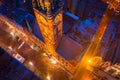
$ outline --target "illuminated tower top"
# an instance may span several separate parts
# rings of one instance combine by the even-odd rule
[[[53,15],[59,10],[62,5],[62,0],[34,0],[33,3],[33,7],[40,11],[42,13],[48,16],[52,16]]]
[[[55,56],[56,56],[55,50],[56,50],[61,40],[62,36],[62,20],[63,22],[62,18],[63,20],[62,15],[62,0],[35,0],[31,3],[33,3],[33,7],[37,22],[38,22],[39,28],[42,34],[44,40],[45,46],[45,48],[47,51]]]

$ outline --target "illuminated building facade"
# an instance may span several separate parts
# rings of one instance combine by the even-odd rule
[[[26,51],[27,53],[30,53],[29,56],[35,56],[36,53],[35,52],[41,53],[40,54],[36,54],[40,56],[35,59],[31,58],[29,60],[36,60],[36,61],[33,61],[33,63],[32,62],[30,62],[31,65],[33,65],[34,62],[39,63],[34,67],[36,70],[33,71],[37,71],[39,75],[39,71],[42,70],[45,70],[45,71],[43,71],[45,75],[48,69],[48,65],[47,65],[47,69],[45,68],[40,68],[40,65],[38,65],[42,63],[44,65],[45,64],[46,65],[46,63],[42,63],[46,59],[45,56],[49,57],[47,58],[48,60],[45,61],[48,61],[48,64],[50,62],[50,64],[49,65],[55,68],[54,65],[59,64],[61,68],[61,67],[64,68],[65,72],[74,73],[74,68],[76,68],[76,73],[78,71],[78,73],[80,72],[78,70],[80,70],[78,67],[76,67],[77,63],[79,67],[82,65],[84,67],[83,63],[85,63],[87,60],[88,59],[88,63],[86,63],[85,67],[87,64],[92,63],[92,60],[89,59],[88,58],[92,58],[90,56],[92,56],[93,58],[97,56],[100,56],[100,59],[102,59],[101,57],[105,57],[103,59],[107,61],[114,62],[115,63],[116,61],[119,62],[119,50],[120,50],[120,46],[118,44],[119,42],[118,38],[119,38],[119,32],[120,30],[114,32],[117,32],[115,38],[113,39],[113,41],[109,40],[112,34],[113,36],[114,30],[113,33],[112,33],[112,31],[108,33],[106,38],[107,38],[105,42],[103,41],[103,44],[101,44],[101,41],[104,34],[107,34],[105,33],[106,29],[108,27],[108,24],[111,19],[111,15],[108,14],[112,14],[109,12],[109,6],[106,13],[103,12],[105,11],[108,5],[109,5],[99,0],[64,0],[65,1],[65,4],[63,8],[62,0],[30,0],[30,3],[32,2],[33,3],[27,6],[27,1],[26,0],[22,0],[22,2],[18,2],[14,4],[19,4],[19,5],[15,5],[20,7],[20,6],[23,6],[24,3],[26,6],[27,9],[28,9],[28,11],[31,11],[31,14],[32,12],[30,8],[28,8],[30,5],[33,5],[33,8],[32,8],[34,12],[33,12],[33,15],[35,15],[37,21],[35,24],[36,25],[38,23],[38,27],[41,33],[44,40],[43,40],[43,42],[35,37],[34,36],[31,32],[28,32],[24,30],[25,28],[21,28],[19,30],[17,30],[18,29],[13,27],[13,24],[10,25],[9,23],[9,20],[2,19],[4,20],[3,23],[6,21],[5,23],[9,29],[9,26],[12,26],[12,29],[16,30],[13,32],[12,33],[10,32],[11,36],[15,38],[10,41],[15,40],[17,35],[17,38],[20,37],[19,39],[21,39],[22,40],[20,44],[14,43],[14,41],[13,41],[13,44],[15,44],[18,45],[18,47],[16,47],[17,50],[16,51],[19,51],[21,47],[22,48],[21,51],[22,56],[25,56],[26,59],[28,59],[28,57],[26,57],[26,55],[28,56],[28,54],[24,54],[22,51]],[[24,13],[24,9],[22,8],[22,11],[21,11],[21,8],[17,9],[17,11],[16,10],[11,10],[9,14],[7,11],[5,11],[5,14],[3,14],[4,13],[4,10],[9,10],[0,8],[2,15],[7,15],[7,17],[10,17],[11,14],[15,14],[12,16],[12,20],[17,23],[19,23],[19,21],[26,22],[27,26],[30,27],[28,23],[34,23],[34,21],[31,21],[30,17],[27,15],[27,17],[25,16],[24,20],[23,21],[21,20],[23,16],[20,15]],[[82,64],[80,63],[80,66],[79,63],[85,54],[88,54],[88,57],[84,59]],[[70,29],[67,31],[66,32],[63,32],[63,27],[65,27],[68,28],[68,26],[70,26]],[[43,51],[45,50],[45,52],[44,53],[40,52],[41,47],[43,49]],[[39,33],[37,33],[37,30],[34,30],[35,33],[39,35]],[[30,21],[27,22],[26,18],[29,18]],[[8,47],[10,49],[14,48],[13,45],[11,47]],[[102,48],[99,48],[99,45],[102,45]],[[1,30],[3,29],[3,32],[4,32],[4,29],[2,28],[0,26]],[[106,47],[104,48],[104,45],[103,44],[105,44],[105,46],[107,46],[107,48]],[[43,79],[46,77],[42,75]],[[18,13],[22,13],[18,16]],[[66,23],[69,23],[64,25],[65,21]],[[38,60],[41,60],[41,63],[39,63],[40,61],[38,61]],[[64,11],[62,11],[62,6]],[[23,47],[25,47],[25,50],[23,49]],[[109,50],[107,51],[107,48],[109,48]],[[9,33],[6,33],[9,36]],[[78,75],[78,78],[80,74],[77,74]],[[56,71],[51,69],[52,71]],[[14,35],[15,32],[16,32],[16,34]],[[24,34],[24,35],[21,35],[21,34]],[[51,63],[54,63],[51,65]],[[65,20],[63,21],[63,19]],[[16,25],[18,27],[17,24]],[[3,35],[2,37],[4,37]],[[109,44],[110,46],[108,46]],[[26,46],[28,47],[26,48]],[[31,52],[29,52],[30,50]],[[104,54],[103,56],[102,54]],[[36,60],[37,58],[38,60]],[[60,80],[62,80],[61,78]],[[3,10],[3,13],[2,10]],[[77,15],[77,16],[74,16]],[[103,17],[103,20],[102,17]],[[106,52],[105,52],[106,49]],[[71,74],[74,75],[74,74]],[[101,21],[101,23],[100,22]],[[7,37],[6,38],[7,39]]]
[[[36,7],[34,7],[34,10],[36,17],[37,20],[40,28],[40,30],[44,39],[44,41],[46,45],[46,48],[48,51],[49,49],[51,54],[54,53],[54,52],[59,44],[60,41],[62,36],[62,7],[59,5],[61,5],[60,2],[61,1],[55,0],[50,1],[44,0],[45,1],[39,0],[40,1],[36,3]]]

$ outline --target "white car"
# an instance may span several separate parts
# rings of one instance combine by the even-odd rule
[[[19,54],[18,53],[14,55],[15,58],[22,63],[25,61],[25,58],[24,58]]]

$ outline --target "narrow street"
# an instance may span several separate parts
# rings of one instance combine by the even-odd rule
[[[17,54],[17,53],[21,55],[25,60],[23,64],[27,67],[32,71],[42,78],[43,80],[47,80],[48,78],[48,77],[53,80],[70,80],[68,79],[72,77],[71,76],[67,71],[66,72],[64,68],[60,66],[60,64],[54,61],[53,58],[49,58],[44,52],[42,49],[35,47],[38,45],[34,46],[29,44],[33,44],[34,43],[30,43],[30,42],[29,37],[25,37],[26,41],[24,41],[23,41],[22,37],[17,35],[14,32],[13,34],[13,30],[15,30],[15,28],[10,28],[10,26],[5,22],[1,20],[0,21],[2,25],[0,25],[0,46],[10,53],[11,55],[16,54]],[[27,40],[28,40],[29,40],[28,43]],[[4,29],[3,27],[4,25]],[[25,36],[27,36],[26,34]]]

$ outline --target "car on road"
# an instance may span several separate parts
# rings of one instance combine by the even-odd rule
[[[26,59],[19,54],[17,53],[13,55],[16,59],[22,63],[25,61],[25,60]]]

